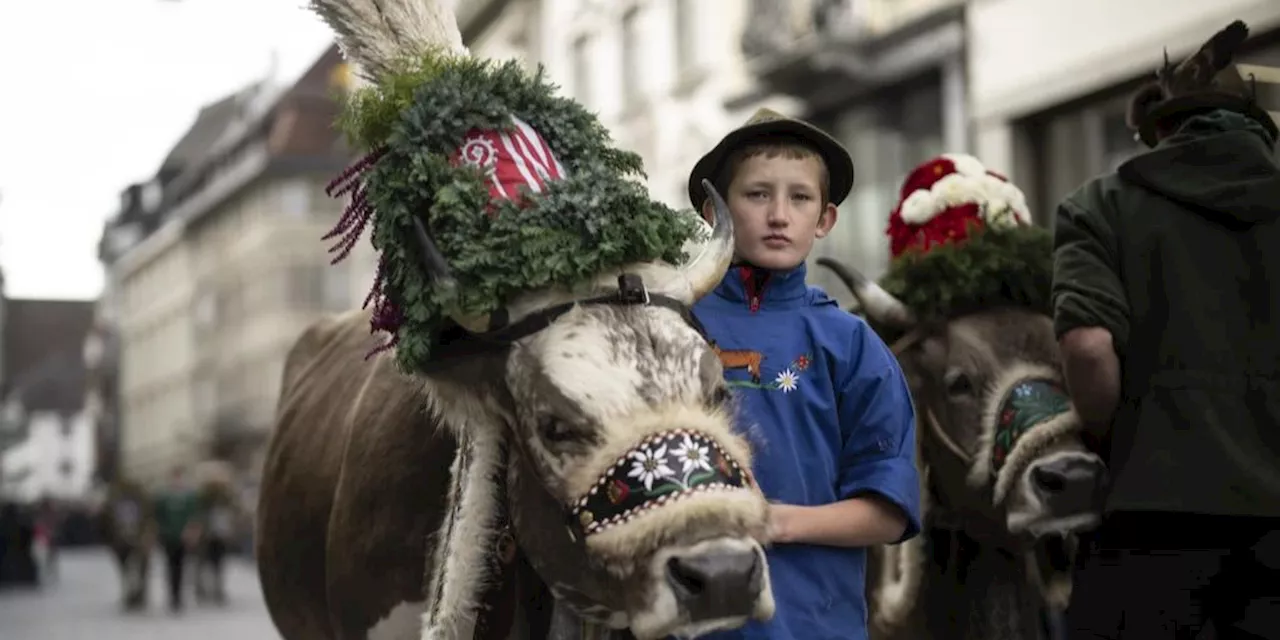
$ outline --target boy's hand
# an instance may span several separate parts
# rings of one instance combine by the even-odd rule
[[[901,537],[907,526],[905,514],[891,503],[877,496],[865,495],[821,506],[804,506],[775,503],[769,505],[769,535],[771,544],[811,544],[842,547],[864,547],[879,544],[890,544]]]

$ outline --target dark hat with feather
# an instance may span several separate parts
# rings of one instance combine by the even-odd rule
[[[1167,53],[1162,67],[1157,73],[1157,79],[1141,87],[1130,100],[1127,118],[1129,126],[1138,131],[1138,138],[1151,148],[1159,142],[1157,132],[1173,128],[1177,121],[1196,114],[1218,109],[1225,109],[1246,115],[1258,121],[1275,138],[1280,136],[1273,113],[1280,112],[1280,69],[1255,65],[1233,64],[1232,59],[1239,48],[1248,38],[1248,28],[1243,21],[1236,20],[1210,38],[1198,51],[1176,66],[1169,63]]]

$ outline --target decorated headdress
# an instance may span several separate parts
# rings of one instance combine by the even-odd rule
[[[977,158],[962,154],[944,154],[915,167],[902,185],[899,202],[890,215],[887,231],[892,257],[889,270],[881,281],[882,287],[905,304],[920,319],[942,319],[972,310],[1008,305],[1021,306],[1046,312],[1050,309],[1049,294],[1052,272],[1052,240],[1049,231],[1032,225],[1024,193],[1002,175],[985,167]]]
[[[334,239],[335,262],[345,257],[371,222],[373,246],[379,251],[377,277],[365,304],[373,306],[372,330],[387,332],[402,370],[423,370],[442,341],[442,335],[459,327],[473,336],[500,330],[513,323],[505,305],[520,293],[561,286],[566,288],[627,264],[657,260],[679,264],[685,244],[699,235],[700,221],[652,200],[638,178],[643,176],[640,156],[613,147],[605,127],[581,105],[557,95],[540,71],[530,75],[516,62],[497,63],[469,56],[447,3],[400,0],[311,0],[311,6],[338,34],[340,47],[370,85],[353,93],[339,125],[368,154],[328,185],[330,196],[351,198],[349,206],[326,239]]]
[[[1275,118],[1280,115],[1280,69],[1255,65],[1232,64],[1232,59],[1239,48],[1248,38],[1248,28],[1243,21],[1236,20],[1215,34],[1191,56],[1175,66],[1170,63],[1166,52],[1163,66],[1157,72],[1157,79],[1138,89],[1130,101],[1127,117],[1129,126],[1138,131],[1137,137],[1149,147],[1156,146],[1158,129],[1183,117],[1215,109],[1224,109],[1247,115],[1263,126],[1274,139],[1280,137]]]

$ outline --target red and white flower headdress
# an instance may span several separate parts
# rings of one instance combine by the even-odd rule
[[[1024,194],[1004,176],[988,169],[975,157],[963,154],[944,154],[919,166],[910,173],[900,190],[900,201],[891,213],[887,232],[891,240],[891,251],[894,258],[913,248],[927,251],[933,246],[967,238],[972,229],[985,227],[1008,228],[1032,223]]]

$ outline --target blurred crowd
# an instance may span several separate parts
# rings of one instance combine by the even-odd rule
[[[0,503],[0,588],[47,587],[57,584],[58,554],[60,548],[99,545],[111,549],[120,580],[120,605],[128,612],[147,608],[153,559],[161,563],[168,607],[175,612],[185,608],[187,590],[192,590],[197,603],[225,604],[224,563],[229,555],[250,555],[251,514],[232,482],[225,478],[202,478],[195,482],[186,468],[175,467],[165,487],[150,492],[137,483],[123,478],[111,484],[100,499],[89,505],[60,504],[47,498],[33,504]]]

